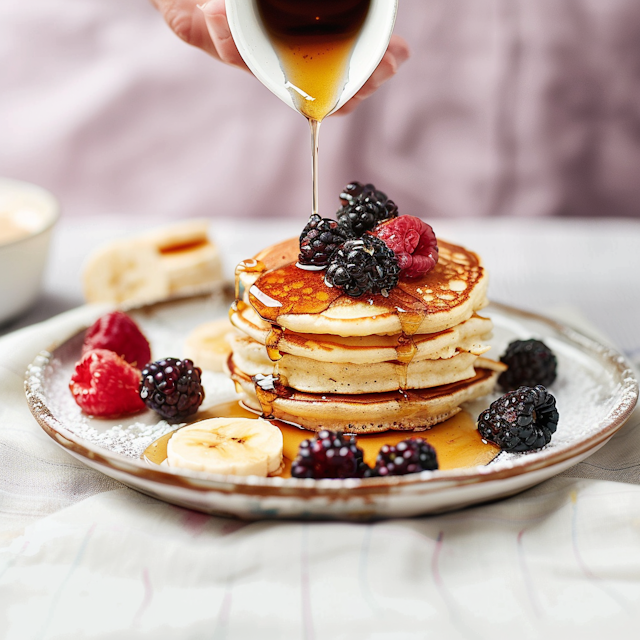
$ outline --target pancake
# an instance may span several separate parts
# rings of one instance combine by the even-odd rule
[[[260,375],[277,375],[285,378],[287,386],[297,390],[318,393],[358,394],[391,391],[401,389],[423,389],[470,378],[475,375],[474,365],[478,357],[472,353],[461,351],[449,358],[414,360],[407,364],[396,361],[361,364],[322,362],[308,358],[285,354],[275,363],[270,360],[263,345],[246,336],[236,335],[229,338],[235,366],[250,376]]]
[[[472,317],[475,312],[487,305],[486,294],[488,279],[480,259],[476,254],[457,245],[439,241],[439,261],[431,271],[416,279],[400,281],[387,297],[380,295],[365,295],[359,298],[351,298],[339,289],[325,285],[323,271],[301,269],[296,265],[298,242],[296,238],[260,252],[253,262],[256,266],[238,274],[247,294],[244,300],[264,319],[296,333],[337,335],[342,337],[398,334],[403,332],[408,335],[440,332],[455,326]]]
[[[398,360],[403,346],[402,334],[345,337],[333,335],[303,334],[286,331],[278,338],[277,349],[281,352],[324,362],[365,364]],[[490,337],[492,329],[492,321],[474,314],[470,319],[444,331],[431,334],[420,334],[412,337],[416,350],[411,362],[426,359],[451,358],[457,351],[466,351],[480,356],[490,348],[482,342]],[[262,345],[266,345],[271,328],[250,306],[231,314],[231,322],[237,329]]]
[[[227,363],[229,374],[239,388],[243,391],[247,405],[254,410],[266,412],[275,418],[294,423],[312,431],[318,431],[325,428],[356,434],[373,433],[391,430],[408,431],[422,431],[449,418],[459,412],[461,404],[487,394],[493,389],[498,373],[488,369],[478,368],[473,378],[463,381],[428,389],[405,392],[398,391],[355,395],[305,393],[276,384],[274,392],[265,392],[255,385],[253,379],[237,368],[230,357]],[[257,398],[259,393],[263,402]]]

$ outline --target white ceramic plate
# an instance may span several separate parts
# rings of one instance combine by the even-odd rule
[[[32,413],[48,435],[80,461],[137,490],[172,503],[205,512],[247,518],[318,518],[363,519],[412,516],[444,511],[511,495],[564,471],[596,451],[626,422],[638,399],[638,384],[628,363],[619,354],[568,327],[542,317],[494,303],[484,311],[495,321],[492,355],[497,358],[513,338],[542,338],[556,353],[559,364],[559,377],[551,388],[557,400],[561,420],[551,443],[540,451],[523,454],[502,454],[487,466],[456,470],[427,472],[407,476],[358,480],[302,480],[298,479],[216,476],[148,464],[139,457],[151,442],[177,427],[161,420],[151,411],[120,421],[92,419],[84,415],[74,403],[67,386],[82,345],[84,327],[78,327],[78,334],[50,351],[39,354],[26,374],[26,394]],[[194,326],[227,314],[229,298],[220,295],[152,305],[130,312],[151,341],[154,357],[181,356],[183,340]],[[208,406],[232,399],[235,394],[232,383],[222,374],[206,373],[204,377]],[[478,415],[497,395],[467,405],[471,415]]]

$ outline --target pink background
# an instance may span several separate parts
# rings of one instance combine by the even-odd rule
[[[400,204],[400,211],[424,217],[501,215],[640,216],[640,7],[636,0],[401,0],[396,32],[408,41],[414,54],[394,79],[350,116],[325,121],[321,138],[321,214],[331,217],[338,206],[337,192],[350,180],[372,181]],[[249,75],[224,66],[178,40],[146,0],[6,0],[0,4],[0,175],[32,181],[49,188],[61,199],[66,217],[93,214],[156,215],[160,218],[196,216],[298,216],[303,222],[310,210],[310,146],[306,122]]]

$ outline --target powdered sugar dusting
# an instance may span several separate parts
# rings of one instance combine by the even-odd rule
[[[508,343],[515,339],[537,338],[543,340],[554,352],[558,360],[558,377],[549,389],[555,397],[560,418],[557,430],[548,445],[539,451],[520,453],[502,452],[491,464],[491,469],[514,466],[561,451],[569,450],[576,445],[596,436],[613,423],[618,422],[620,412],[634,406],[638,395],[637,381],[633,372],[623,357],[567,327],[558,327],[558,331],[535,320],[514,323],[510,313],[492,309],[490,314],[494,322],[494,336],[492,342],[492,351],[487,355],[498,358],[504,352]],[[467,405],[467,409],[476,416],[494,400],[501,396],[502,390],[497,390],[491,396]]]
[[[154,412],[149,410],[127,418],[115,420],[95,418],[84,414],[74,400],[68,386],[76,362],[80,355],[84,331],[59,347],[53,354],[44,352],[38,356],[27,372],[27,394],[33,406],[40,406],[43,411],[47,409],[58,422],[71,434],[111,452],[137,459],[153,441],[185,424],[170,423],[162,419]],[[207,298],[159,306],[154,312],[134,312],[130,314],[140,326],[152,345],[152,358],[157,359],[164,357],[183,357],[183,343],[190,331],[200,324],[227,313],[227,305]],[[206,396],[200,411],[237,397],[233,384],[224,374],[205,371],[201,377]],[[55,420],[51,426],[56,429]]]

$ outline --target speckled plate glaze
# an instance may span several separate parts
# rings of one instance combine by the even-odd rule
[[[414,516],[445,511],[515,494],[564,471],[596,451],[626,422],[638,399],[638,382],[624,357],[567,326],[530,313],[494,303],[484,311],[495,321],[492,355],[498,357],[511,339],[535,337],[542,339],[557,353],[560,373],[552,388],[561,417],[558,430],[550,444],[540,451],[523,454],[501,454],[488,466],[457,470],[427,472],[400,477],[359,480],[302,480],[298,479],[216,476],[152,465],[139,458],[149,444],[180,425],[170,425],[150,411],[121,421],[93,419],[80,412],[68,390],[68,382],[81,348],[85,327],[74,327],[52,350],[40,353],[28,369],[25,385],[29,407],[40,425],[53,440],[85,464],[137,490],[162,500],[207,513],[251,519],[268,518],[323,518],[359,520]],[[196,325],[226,315],[229,301],[225,294],[157,304],[130,311],[151,341],[154,357],[181,356],[183,340]],[[206,403],[201,411],[236,397],[232,383],[222,374],[205,372]],[[470,414],[478,415],[498,394],[467,405]]]

